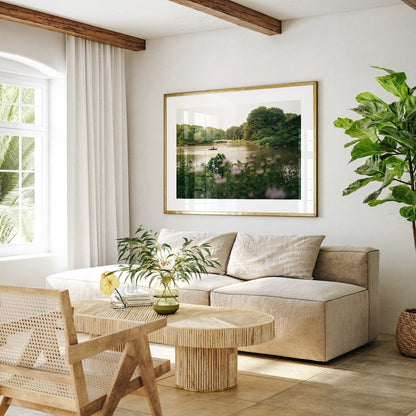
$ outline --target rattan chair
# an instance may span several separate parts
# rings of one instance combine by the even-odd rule
[[[61,291],[5,286],[0,286],[0,395],[4,396],[0,404],[0,416],[5,414],[10,405],[24,407],[60,416],[78,415],[83,416],[109,416],[113,414],[121,398],[144,385],[152,415],[162,415],[155,378],[170,370],[169,360],[152,359],[146,334],[167,325],[164,319],[139,325],[132,328],[78,343],[68,291]],[[125,344],[123,352],[116,352],[115,347]]]

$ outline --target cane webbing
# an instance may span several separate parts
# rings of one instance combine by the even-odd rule
[[[59,300],[57,296],[42,296],[33,294],[4,292],[0,291],[0,363],[10,366],[17,366],[50,372],[70,375],[70,368],[65,362],[65,338]],[[0,373],[0,383],[6,386],[36,391],[58,397],[73,398],[72,387],[69,385],[27,376],[10,374],[3,369]]]
[[[33,294],[4,292],[0,291],[0,385],[26,390],[34,391],[52,396],[74,399],[73,388],[68,377],[68,382],[45,380],[42,373],[24,374],[13,374],[12,368],[17,366],[44,372],[71,376],[70,366],[65,362],[66,340],[60,306],[59,297]],[[117,372],[121,354],[113,351],[106,351],[83,360],[82,364],[87,385],[88,397],[90,401],[106,394]],[[136,369],[132,377],[137,378],[139,375]]]

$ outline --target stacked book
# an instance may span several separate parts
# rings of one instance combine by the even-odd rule
[[[138,306],[151,306],[152,302],[151,297],[149,292],[144,290],[136,290],[133,292],[128,292],[124,294],[124,296],[127,300],[127,307]]]

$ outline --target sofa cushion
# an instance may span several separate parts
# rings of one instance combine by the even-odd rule
[[[228,259],[237,233],[213,233],[194,231],[177,231],[165,229],[162,229],[158,236],[158,241],[161,243],[166,243],[170,245],[174,252],[179,250],[184,242],[184,238],[191,239],[194,245],[199,245],[206,243],[211,245],[211,254],[213,259],[217,260],[220,264],[220,266],[212,268],[207,268],[208,273],[224,274],[227,267]]]
[[[304,279],[312,279],[312,273],[314,268],[321,244],[324,238],[322,235],[274,235],[238,233],[231,252],[226,274],[246,280],[255,279],[270,276],[281,276],[294,277]]]
[[[275,340],[264,344],[241,348],[246,351],[320,361],[326,361],[360,346],[368,342],[368,291],[364,288],[356,285],[334,282],[304,280],[279,277],[268,277],[261,279],[251,280],[217,289],[211,292],[211,306],[226,307],[270,313],[275,318]]]
[[[180,302],[187,303],[205,305],[210,305],[210,292],[213,290],[237,283],[242,281],[239,279],[224,275],[212,274],[207,274],[209,275],[202,276],[201,279],[192,279],[189,284],[182,281],[177,282],[179,289],[179,298]]]
[[[350,284],[335,282],[324,281],[295,279],[283,277],[268,277],[261,279],[257,279],[249,281],[241,281],[237,283],[221,287],[214,290],[215,293],[220,293],[244,296],[256,296],[276,298],[277,297],[311,301],[320,302],[324,302],[366,290],[362,287]]]

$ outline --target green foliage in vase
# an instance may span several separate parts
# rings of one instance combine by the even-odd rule
[[[377,183],[377,188],[362,201],[370,206],[375,206],[388,202],[394,202],[404,205],[399,209],[400,215],[412,223],[413,237],[416,250],[416,192],[415,188],[416,158],[416,98],[415,94],[416,87],[409,87],[406,82],[407,78],[405,72],[396,72],[385,68],[373,67],[386,71],[387,75],[375,77],[379,84],[387,91],[396,97],[395,101],[388,103],[369,92],[364,92],[357,95],[356,99],[359,104],[353,111],[360,115],[360,119],[354,121],[349,118],[339,118],[334,122],[335,126],[344,129],[346,134],[355,139],[345,144],[346,148],[352,146],[350,162],[363,158],[365,162],[354,171],[362,177],[351,184],[343,191],[343,195],[348,195],[365,186],[372,183]]]
[[[215,267],[220,264],[211,257],[210,244],[193,245],[192,240],[185,238],[181,248],[177,251],[173,251],[170,245],[165,243],[159,243],[157,239],[157,234],[140,226],[137,230],[134,237],[118,239],[119,262],[121,274],[127,274],[127,279],[137,284],[138,280],[149,278],[149,287],[155,279],[161,282],[166,287],[170,281],[182,280],[189,283],[192,278],[201,278],[202,275],[207,274],[207,267]]]

